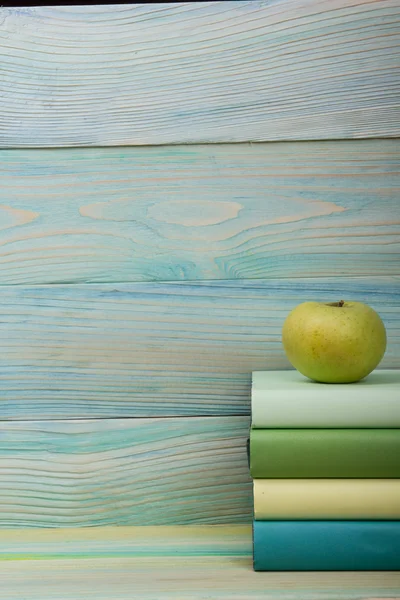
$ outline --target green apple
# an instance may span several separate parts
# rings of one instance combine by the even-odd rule
[[[285,352],[291,364],[302,374],[315,381],[327,383],[349,383],[361,380],[377,367],[384,355],[386,348],[386,332],[384,324],[378,314],[368,305],[358,302],[341,300],[340,302],[325,303],[319,302],[306,302],[299,305],[290,312],[284,323],[282,331],[282,340]]]

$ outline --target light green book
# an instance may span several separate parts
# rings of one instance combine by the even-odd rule
[[[252,382],[252,428],[393,428],[400,427],[400,370],[377,370],[360,382],[348,384],[327,384],[311,381],[295,370],[288,371],[262,371],[253,373]]]

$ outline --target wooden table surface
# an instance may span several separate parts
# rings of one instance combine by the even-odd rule
[[[400,572],[385,572],[255,573],[252,569],[251,544],[251,526],[221,526],[141,527],[115,527],[74,529],[10,530],[0,531],[0,597],[5,600],[74,600],[92,598],[99,600],[125,600],[137,598],[148,600],[263,599],[299,600],[346,599],[363,600],[400,599]]]

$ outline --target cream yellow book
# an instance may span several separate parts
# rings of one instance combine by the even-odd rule
[[[255,479],[253,483],[254,487],[254,519],[259,520],[356,520],[396,520],[400,519],[400,479]]]

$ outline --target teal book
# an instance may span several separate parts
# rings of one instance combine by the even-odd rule
[[[400,521],[253,521],[253,556],[254,570],[260,571],[400,571]]]

